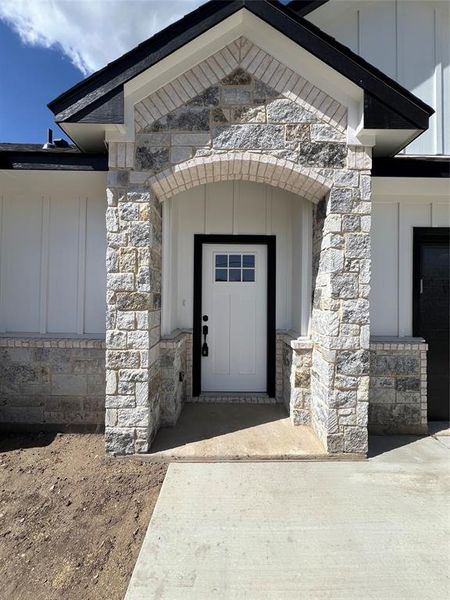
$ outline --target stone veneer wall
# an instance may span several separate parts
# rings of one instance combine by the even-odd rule
[[[0,337],[0,428],[11,430],[101,430],[104,425],[105,342],[101,340]],[[369,430],[375,433],[422,434],[427,433],[427,345],[421,338],[371,338],[370,351]],[[277,362],[276,401],[284,403],[295,425],[310,425],[310,382],[312,358],[312,341],[281,330],[277,335]],[[160,343],[161,389],[161,425],[174,425],[185,401],[191,401],[192,335],[190,331],[177,331],[169,338],[163,338]]]
[[[368,297],[370,270],[370,149],[346,145],[347,109],[243,37],[239,39],[140,102],[135,107],[136,142],[114,142],[109,145],[108,214],[108,298],[106,439],[109,452],[146,452],[161,421],[161,370],[159,334],[160,292],[161,213],[158,202],[193,186],[208,182],[235,179],[258,181],[284,188],[315,202],[328,195],[322,210],[323,219],[317,220],[316,291],[312,322],[311,423],[329,452],[366,452],[367,430],[369,322]],[[306,420],[303,403],[293,402],[296,419]],[[166,378],[168,388],[176,383]]]
[[[373,338],[370,348],[370,371],[369,416],[369,430],[375,433],[397,433],[422,434],[427,432],[427,361],[426,357],[427,345],[421,338]]]
[[[370,341],[370,380],[368,410],[369,431],[374,433],[423,434],[428,432],[427,417],[427,344],[420,338],[375,338]],[[277,385],[277,398],[282,398],[294,424],[311,424],[310,405],[310,384],[312,357],[312,342],[305,338],[297,338],[289,332],[277,334],[277,354],[281,359],[281,363],[277,365],[280,375]]]
[[[130,169],[136,172],[135,180],[149,185],[161,201],[190,187],[211,181],[241,179],[268,183],[291,191],[316,202],[331,188],[333,172],[326,169],[345,169],[347,157],[346,137],[347,109],[246,39],[240,38],[139,103],[135,107],[136,142],[112,142],[109,146],[109,165],[111,169]],[[337,178],[342,179],[342,173],[336,173]]]
[[[103,340],[74,339],[1,337],[0,342],[0,428],[11,430],[17,429],[28,430],[84,430],[91,431],[100,430],[104,428],[105,358],[105,344]]]
[[[150,182],[159,199],[163,200],[178,192],[208,180],[207,166],[212,157],[215,161],[214,179],[247,179],[275,184],[317,201],[327,192],[326,175],[319,170],[328,167],[345,166],[347,114],[346,108],[253,44],[244,38],[240,38],[139,103],[135,107],[136,142],[134,168],[153,174]],[[116,149],[111,167],[125,164],[128,148]],[[263,165],[257,170],[248,156],[243,156],[245,151],[256,152]],[[233,162],[228,156],[220,163],[220,156],[231,152],[242,155]]]

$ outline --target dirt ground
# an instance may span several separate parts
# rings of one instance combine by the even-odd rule
[[[49,434],[15,435],[1,435],[0,444],[0,600],[122,600],[166,472],[166,465],[105,458],[102,434]]]

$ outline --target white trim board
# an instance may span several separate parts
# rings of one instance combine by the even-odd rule
[[[383,199],[385,202],[385,197],[394,196],[402,196],[409,198],[416,196],[427,197],[429,201],[439,197],[445,200],[450,204],[450,179],[444,178],[387,177],[372,177],[372,200],[377,201]]]

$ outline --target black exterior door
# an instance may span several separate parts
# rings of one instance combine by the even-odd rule
[[[450,354],[449,350],[450,342],[450,296],[449,291],[450,269],[450,247],[449,240],[450,228],[415,228],[414,233],[414,288],[413,292],[414,304],[414,335],[423,337],[429,346],[427,359],[428,363],[428,420],[449,420],[450,398]]]

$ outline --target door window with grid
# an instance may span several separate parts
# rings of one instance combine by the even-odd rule
[[[241,254],[235,253],[230,253],[228,254],[222,253],[215,254],[214,269],[214,282],[255,282],[255,255],[246,253]]]

